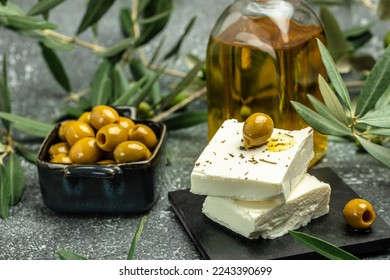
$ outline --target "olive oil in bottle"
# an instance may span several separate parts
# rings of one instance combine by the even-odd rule
[[[233,118],[243,121],[252,113],[261,112],[268,114],[274,121],[275,127],[290,130],[299,129],[307,126],[291,105],[292,100],[311,106],[306,94],[311,94],[322,101],[317,79],[319,74],[326,78],[326,71],[322,61],[316,39],[326,42],[324,30],[319,22],[309,8],[298,1],[266,0],[238,0],[229,7],[220,18],[211,34],[208,45],[206,62],[208,95],[208,116],[209,140],[225,119]],[[319,160],[326,153],[327,141],[327,136],[314,132],[314,143],[315,157],[312,164]]]

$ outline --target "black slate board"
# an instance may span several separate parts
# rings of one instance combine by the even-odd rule
[[[168,196],[170,204],[192,239],[203,258],[217,260],[228,259],[232,260],[239,259],[322,259],[320,255],[308,249],[295,241],[288,234],[277,239],[267,240],[260,238],[256,240],[249,240],[215,223],[202,214],[201,209],[205,196],[194,195],[188,189],[169,192]],[[325,240],[357,256],[370,253],[384,251],[390,247],[390,227],[378,215],[371,232],[353,232],[348,229],[342,215],[342,209],[347,201],[358,196],[334,171],[329,168],[312,169],[308,172],[321,180],[330,184],[332,189],[329,214],[311,221],[307,226],[298,230]]]

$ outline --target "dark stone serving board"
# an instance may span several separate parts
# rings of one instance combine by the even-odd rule
[[[270,240],[261,239],[249,240],[219,225],[206,217],[201,211],[205,196],[192,194],[188,189],[168,193],[170,203],[173,209],[189,234],[203,258],[216,260],[229,259],[323,259],[323,257],[295,241],[288,234],[276,239]],[[308,172],[321,180],[330,184],[332,189],[329,214],[313,220],[307,226],[297,230],[319,238],[331,243],[357,256],[384,251],[390,247],[390,227],[378,216],[370,232],[353,232],[348,229],[343,217],[342,210],[347,201],[358,196],[334,171],[329,168],[312,169]]]

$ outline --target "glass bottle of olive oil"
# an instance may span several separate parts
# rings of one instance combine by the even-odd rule
[[[326,71],[322,62],[316,39],[326,43],[325,33],[320,22],[311,9],[300,0],[237,0],[223,12],[212,31],[207,48],[206,69],[208,93],[208,135],[210,140],[224,120],[234,118],[243,121],[251,114],[255,112],[262,112],[269,115],[274,119],[275,127],[290,130],[303,128],[307,126],[293,108],[290,101],[294,100],[310,106],[306,94],[311,94],[322,101],[317,79],[319,74],[326,78]],[[311,162],[313,164],[325,155],[327,145],[327,137],[315,131],[314,138],[315,159]]]

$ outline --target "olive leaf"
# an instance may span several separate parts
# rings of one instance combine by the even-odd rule
[[[42,0],[38,2],[27,12],[27,15],[32,16],[40,14],[43,14],[49,11],[63,2],[65,1],[63,0]]]
[[[127,260],[132,260],[134,257],[136,248],[140,237],[144,227],[145,223],[147,219],[147,217],[146,215],[141,218],[141,219],[135,234],[132,241],[127,257]]]
[[[10,191],[8,181],[8,175],[5,166],[2,164],[0,164],[0,218],[5,219],[8,217],[10,200]]]
[[[173,9],[173,0],[155,0],[151,1],[143,1],[145,2],[139,9],[139,15],[143,17],[144,19],[149,18],[161,14],[165,16],[160,18],[156,21],[149,23],[141,24],[141,33],[135,45],[137,47],[143,45],[147,43],[163,30],[169,20],[170,15]]]
[[[177,113],[162,120],[162,122],[166,125],[168,130],[175,130],[189,127],[206,122],[207,122],[208,117],[207,112],[201,111],[187,111],[189,112],[185,112]]]
[[[128,38],[116,44],[102,52],[99,52],[98,55],[104,58],[108,58],[117,55],[122,52],[126,49],[134,45],[136,40],[137,39],[132,38]]]
[[[9,202],[11,206],[16,204],[21,198],[24,190],[25,177],[24,172],[19,159],[16,155],[15,152],[11,152],[8,157],[8,159],[5,165],[5,168],[8,175],[8,179],[7,182],[8,186],[6,185],[10,190],[9,194],[10,196],[10,200]]]
[[[7,5],[5,6],[0,6],[0,16],[5,16],[18,15],[20,16],[24,14],[24,12],[19,6],[12,3],[7,3]]]
[[[14,127],[15,128],[26,133],[36,136],[42,137],[46,137],[49,132],[54,128],[54,125],[45,123],[27,118],[20,116],[4,112],[0,112],[0,118],[3,119],[7,120],[13,123]]]
[[[390,129],[380,128],[372,128],[367,131],[367,132],[371,134],[383,136],[390,136]]]
[[[88,3],[87,8],[76,32],[76,35],[79,35],[89,27],[95,24],[110,8],[115,1],[116,0],[108,0],[104,1],[96,0],[89,0]]]
[[[390,149],[380,145],[371,142],[358,135],[355,135],[360,144],[362,145],[364,149],[368,152],[375,158],[389,168],[390,168]]]
[[[6,16],[7,24],[15,28],[24,30],[41,29],[57,29],[59,26],[55,24],[47,21],[25,16],[12,15],[10,16]]]
[[[343,35],[348,41],[350,46],[352,46],[355,50],[362,46],[369,41],[372,37],[371,29],[377,22],[378,21],[374,21],[367,24],[359,26],[356,26],[349,29],[343,31]]]
[[[113,100],[117,100],[120,96],[127,92],[130,87],[130,84],[125,72],[123,68],[118,64],[116,64],[112,70],[112,74],[113,88]]]
[[[328,118],[321,115],[302,104],[295,101],[291,101],[294,108],[306,123],[321,133],[326,134],[337,136],[347,136],[351,134],[350,130],[345,126],[338,123],[340,122],[335,122]]]
[[[30,162],[35,164],[37,160],[37,154],[29,150],[20,143],[18,142],[15,143],[15,148],[18,153],[24,158]]]
[[[165,60],[168,59],[173,56],[178,54],[179,51],[184,40],[189,33],[193,26],[196,20],[196,19],[195,15],[189,22],[186,26],[183,33],[180,37],[178,41],[176,43],[167,53],[164,57],[163,59]]]
[[[166,38],[167,37],[163,36],[160,41],[156,48],[151,56],[150,60],[149,61],[149,65],[151,65],[155,63],[158,59],[161,51],[164,45]]]
[[[334,116],[344,124],[348,124],[348,121],[343,108],[339,100],[331,88],[325,80],[321,75],[318,76],[319,88],[322,96],[326,105],[329,109],[333,116]]]
[[[46,63],[52,74],[55,79],[64,90],[68,92],[71,92],[71,86],[66,72],[62,63],[60,59],[55,52],[55,51],[50,48],[47,47],[44,43],[40,42],[39,45],[41,49],[42,54]]]
[[[382,95],[377,102],[375,106],[375,109],[377,109],[390,105],[390,82],[389,85],[385,91]]]
[[[390,104],[389,106],[383,107],[379,109],[372,111],[369,112],[362,117],[357,119],[358,123],[361,122],[370,125],[383,128],[390,128]]]
[[[138,92],[141,87],[143,87],[150,78],[150,75],[146,75],[143,77],[131,86],[128,89],[128,90],[121,95],[117,99],[113,101],[112,105],[114,106],[127,105],[129,104],[132,97]]]
[[[364,84],[359,97],[355,112],[357,118],[361,117],[374,107],[378,100],[382,95],[389,87],[390,67],[390,47],[387,47],[383,55],[380,57],[368,76]]]
[[[138,80],[145,76],[147,76],[151,77],[155,75],[155,73],[146,67],[144,63],[142,62],[140,58],[132,58],[129,64],[130,70],[135,79]],[[148,95],[151,97],[153,104],[158,104],[161,100],[161,92],[160,83],[156,81],[153,84]],[[161,69],[160,72],[162,73]]]
[[[56,251],[58,255],[61,260],[87,260],[87,258],[78,254],[75,253],[69,250],[64,249],[60,249]]]
[[[42,42],[46,47],[54,50],[63,51],[73,51],[75,48],[75,46],[71,44],[57,38],[50,36],[45,36],[42,34],[43,38]]]
[[[327,37],[328,47],[330,53],[334,61],[338,61],[342,57],[350,52],[350,47],[339,26],[337,21],[333,15],[326,6],[321,6],[320,13],[320,17],[323,23]]]
[[[294,240],[307,247],[327,258],[333,260],[358,260],[357,257],[342,249],[330,243],[318,238],[301,232],[290,230],[289,234]]]
[[[122,33],[125,38],[129,37],[133,38],[134,36],[134,32],[133,28],[134,24],[131,17],[131,11],[129,8],[125,7],[120,10],[120,24]]]
[[[202,68],[203,66],[203,62],[200,62],[191,69],[187,74],[168,95],[164,99],[161,106],[162,108],[166,108],[178,94],[188,86],[197,76],[199,72]]]
[[[12,112],[11,111],[11,106],[10,93],[8,85],[8,68],[7,66],[8,62],[7,55],[3,55],[3,68],[2,75],[0,75],[0,111],[8,113]],[[3,119],[2,120],[3,124],[6,129],[9,130],[9,122]]]
[[[95,73],[92,83],[92,90],[91,88],[92,96],[92,106],[102,105],[103,104],[107,104],[111,95],[112,90],[111,86],[112,84],[110,72],[111,72],[112,66],[108,60],[104,60],[100,65]]]
[[[351,101],[350,96],[345,85],[341,76],[338,71],[336,66],[329,52],[323,43],[318,39],[317,40],[318,44],[321,54],[322,60],[326,68],[329,78],[332,83],[333,86],[345,105],[349,111],[350,112],[352,112],[351,105]]]
[[[7,5],[7,0],[0,0],[0,2],[3,6]]]

